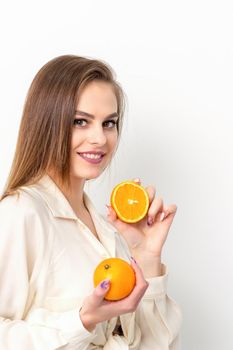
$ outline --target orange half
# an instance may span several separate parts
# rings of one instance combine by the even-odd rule
[[[135,223],[141,220],[146,216],[149,206],[149,197],[144,187],[134,182],[130,181],[124,181],[116,186],[113,190],[111,196],[111,205],[117,214],[118,218],[123,221],[129,223]]]

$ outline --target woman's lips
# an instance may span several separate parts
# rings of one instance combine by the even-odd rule
[[[81,153],[77,152],[78,155],[83,159],[89,163],[93,164],[97,164],[101,163],[102,160],[104,156],[104,154],[85,153]]]

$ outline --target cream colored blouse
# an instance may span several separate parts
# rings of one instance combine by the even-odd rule
[[[93,292],[93,272],[98,263],[103,259],[110,257],[120,257],[128,261],[130,256],[126,243],[110,224],[100,215],[96,211],[87,195],[85,193],[85,203],[93,219],[100,241],[89,230],[75,214],[65,197],[49,176],[45,175],[37,184],[22,188],[19,193],[5,198],[0,203],[0,350],[53,350],[58,349],[87,350],[127,350],[177,350],[181,315],[179,308],[175,302],[166,295],[167,272],[164,265],[164,275],[148,279],[149,286],[136,312],[123,315],[119,317],[124,336],[118,335],[113,332],[117,322],[117,318],[98,324],[92,333],[85,329],[79,317],[79,310],[85,297]]]

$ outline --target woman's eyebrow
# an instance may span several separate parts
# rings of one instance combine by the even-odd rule
[[[95,119],[95,116],[89,113],[83,111],[77,110],[75,111],[75,115],[85,116],[90,118]],[[118,113],[116,112],[113,113],[105,117],[105,119],[107,119],[115,117],[119,117]]]

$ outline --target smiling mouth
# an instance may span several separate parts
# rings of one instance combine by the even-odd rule
[[[89,153],[81,152],[77,152],[78,155],[83,159],[88,162],[92,164],[99,164],[102,160],[105,155],[104,153]]]

